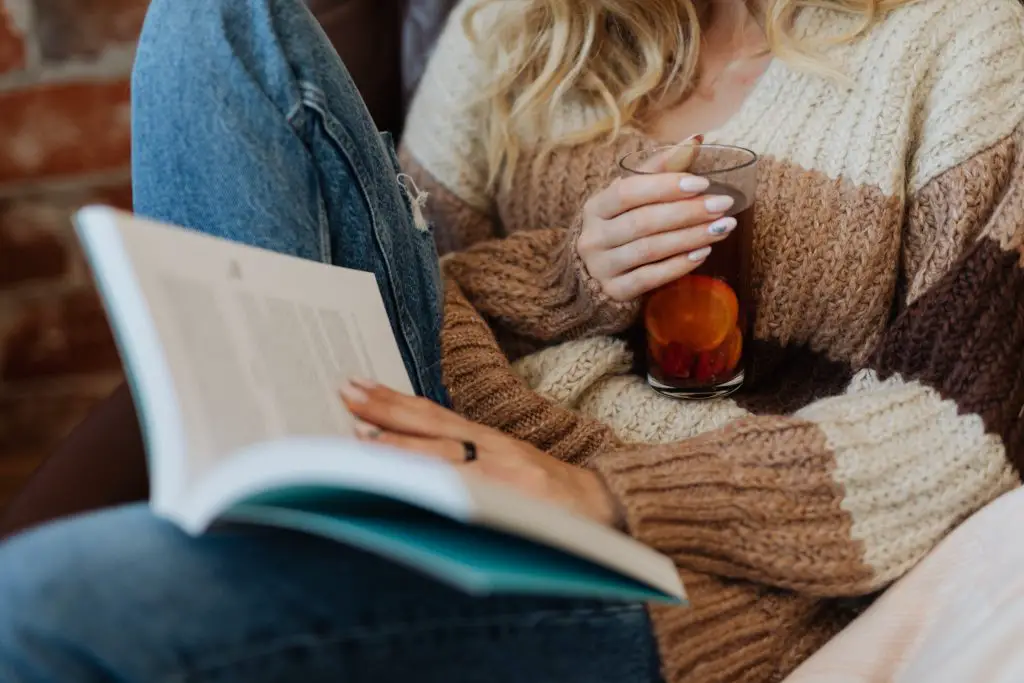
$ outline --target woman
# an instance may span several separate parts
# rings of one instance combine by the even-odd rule
[[[0,671],[8,681],[297,680],[778,681],[846,624],[867,598],[898,578],[968,514],[1019,483],[1024,392],[1024,19],[1013,0],[990,0],[969,12],[954,0],[763,3],[668,0],[490,2],[477,14],[460,11],[444,33],[410,115],[399,177],[335,56],[297,0],[154,0],[143,36],[135,73],[136,197],[138,212],[277,250],[376,271],[411,377],[425,400],[400,396],[365,381],[343,387],[343,401],[362,420],[359,435],[462,462],[472,441],[479,457],[465,466],[628,531],[675,560],[694,604],[685,610],[536,599],[469,599],[341,546],[285,534],[221,534],[190,540],[134,505],[55,524],[7,542],[0,551]],[[655,396],[628,372],[629,352],[611,336],[635,322],[638,296],[694,268],[717,238],[725,205],[692,175],[668,174],[611,182],[617,157],[627,151],[712,130],[707,139],[744,145],[762,153],[754,264],[758,301],[753,377],[745,394],[713,403],[682,403]],[[444,249],[466,250],[446,258],[441,350],[433,255],[421,207],[423,192]]]

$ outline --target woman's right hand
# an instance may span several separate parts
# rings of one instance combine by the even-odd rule
[[[694,270],[711,254],[711,245],[725,238],[737,226],[734,218],[724,216],[732,206],[733,198],[722,195],[704,195],[710,183],[703,177],[682,173],[656,173],[630,176],[618,179],[586,201],[582,214],[582,229],[576,249],[591,276],[611,299],[622,302],[631,301]]]

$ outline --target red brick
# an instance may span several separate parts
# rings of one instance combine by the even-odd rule
[[[106,171],[124,168],[130,161],[130,94],[127,78],[119,81],[53,84],[0,93],[0,130],[4,131],[4,144],[0,146],[0,183],[31,180],[96,171]]]
[[[59,278],[68,272],[69,264],[65,235],[70,230],[67,211],[58,207],[36,202],[20,201],[0,202],[0,288],[32,280]]]
[[[20,32],[14,24],[6,5],[6,0],[0,0],[0,74],[20,69],[25,66],[25,48],[23,38]]]
[[[0,382],[22,382],[27,380],[111,371],[116,371],[121,367],[103,309],[94,290],[83,287],[57,297],[39,298],[28,302],[16,309],[7,324],[1,343]]]
[[[95,57],[111,44],[134,42],[138,36],[149,0],[34,0],[37,31],[40,40],[42,55],[48,61]]]

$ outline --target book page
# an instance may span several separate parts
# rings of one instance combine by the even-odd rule
[[[109,209],[93,208],[75,218],[118,339],[148,442],[153,511],[196,534],[240,504],[251,509],[260,495],[292,496],[292,505],[277,505],[275,519],[314,520],[309,526],[291,522],[288,527],[353,542],[388,557],[401,558],[422,570],[446,556],[460,555],[470,565],[491,567],[493,578],[515,589],[555,585],[593,596],[611,588],[587,584],[594,572],[550,574],[506,555],[501,537],[492,543],[478,533],[435,538],[433,547],[412,529],[403,541],[396,526],[373,537],[368,520],[345,520],[340,511],[318,516],[293,493],[328,487],[345,493],[366,492],[410,505],[467,525],[488,528],[563,552],[645,584],[670,597],[682,600],[684,593],[672,561],[623,534],[562,509],[479,478],[472,469],[458,468],[438,459],[348,440],[354,424],[337,395],[343,380],[357,374],[410,394],[412,389],[373,275],[284,256],[145,221]]]
[[[350,435],[354,423],[337,396],[344,379],[354,376],[368,377],[406,393],[412,390],[373,275],[281,255],[116,213],[116,230],[164,355],[185,434],[185,453],[175,456],[151,452],[151,458],[184,457],[182,485],[187,487],[230,454],[252,444],[294,436]],[[117,291],[104,291],[117,326],[130,326],[139,322],[117,319]],[[92,245],[89,258],[102,270],[104,248]],[[161,444],[148,444],[157,452]]]

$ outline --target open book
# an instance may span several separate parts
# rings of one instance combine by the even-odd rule
[[[458,467],[424,456],[360,442],[352,438],[353,421],[336,394],[345,379],[361,375],[406,393],[412,390],[373,275],[291,257],[144,220],[104,207],[89,207],[76,214],[77,229],[107,309],[132,388],[146,440],[154,512],[196,535],[225,522],[275,526],[323,536],[364,549],[473,593],[523,593],[625,600],[685,601],[684,592],[672,561],[627,536],[474,475],[471,466]]]

